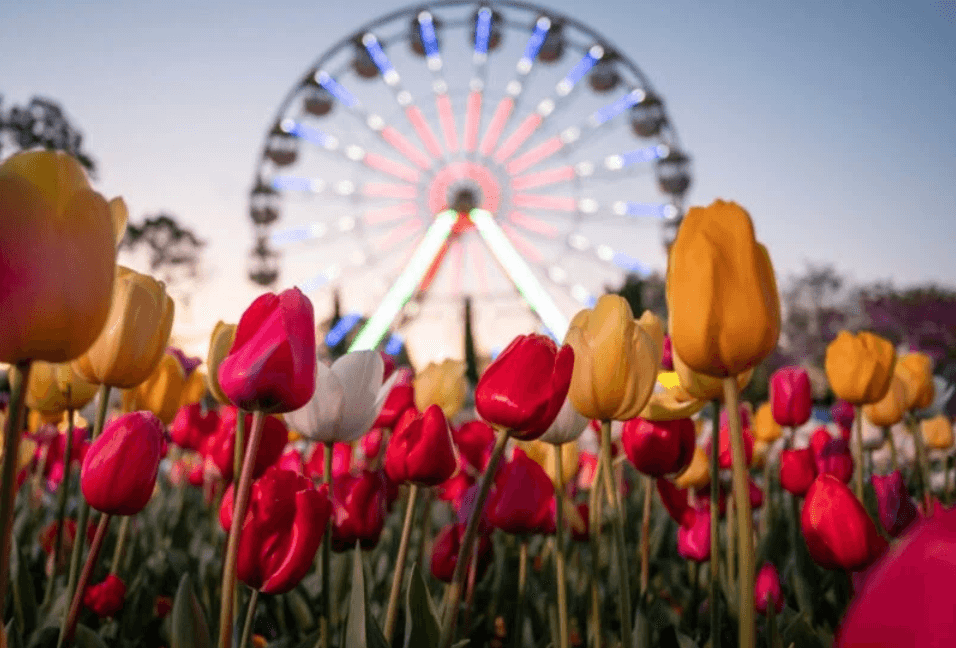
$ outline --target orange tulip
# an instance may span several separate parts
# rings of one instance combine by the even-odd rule
[[[885,395],[879,401],[862,406],[864,415],[875,426],[888,427],[900,422],[905,414],[909,400],[907,384],[897,375],[893,375],[890,382],[890,386]]]
[[[153,412],[164,424],[169,425],[175,416],[180,406],[183,389],[186,383],[186,378],[182,365],[175,355],[169,353],[165,353],[152,373],[140,384],[124,393],[123,404],[127,412],[142,410]]]
[[[922,409],[928,407],[932,404],[935,396],[935,388],[933,380],[933,361],[927,354],[915,352],[910,352],[898,357],[893,371],[906,385],[907,398],[905,410]]]
[[[855,335],[847,331],[841,331],[826,349],[825,368],[831,387],[838,397],[855,405],[875,403],[881,400],[890,388],[896,358],[895,349],[888,340],[869,332],[861,332]]]

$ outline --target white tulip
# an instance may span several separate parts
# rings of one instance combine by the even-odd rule
[[[298,410],[285,414],[286,423],[302,436],[311,440],[326,443],[355,441],[368,432],[378,415],[397,376],[395,372],[383,385],[384,363],[378,352],[369,350],[349,353],[338,359],[330,366],[320,361],[316,363],[316,389],[310,401]]]
[[[567,397],[554,421],[545,433],[541,436],[539,440],[552,444],[557,445],[577,440],[588,426],[590,421],[576,410]]]

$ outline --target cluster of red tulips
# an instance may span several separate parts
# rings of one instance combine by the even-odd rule
[[[115,245],[125,224],[125,206],[93,192],[75,161],[63,154],[31,151],[0,165],[0,360],[10,364],[0,484],[0,645],[209,646],[306,646],[522,646],[955,646],[956,623],[947,585],[956,575],[956,512],[947,509],[953,425],[935,415],[932,365],[923,353],[898,354],[888,341],[866,332],[839,334],[826,353],[826,376],[837,399],[827,423],[813,420],[813,387],[805,368],[785,367],[770,377],[770,400],[753,411],[738,395],[778,342],[780,307],[772,266],[745,210],[723,200],[688,212],[669,256],[667,324],[649,311],[636,320],[625,299],[610,294],[575,316],[562,345],[535,333],[519,336],[468,386],[462,363],[449,361],[414,372],[375,350],[348,353],[329,364],[319,359],[313,305],[298,289],[259,296],[235,325],[216,325],[205,362],[168,347],[174,308],[161,283],[115,264]],[[931,452],[943,453],[944,488],[935,488]],[[914,456],[898,447],[897,427],[913,438]],[[97,396],[92,427],[77,414]],[[113,388],[123,390],[119,412],[109,411]],[[84,250],[79,266],[66,268],[71,250]],[[865,443],[864,418],[880,438]],[[891,464],[877,466],[876,453],[885,447]]]

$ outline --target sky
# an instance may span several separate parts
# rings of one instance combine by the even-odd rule
[[[898,285],[933,282],[956,286],[956,17],[954,0],[757,2],[643,2],[554,0],[546,6],[582,21],[630,56],[663,96],[669,114],[693,160],[694,183],[688,195],[689,205],[704,205],[719,197],[735,200],[747,208],[783,282],[810,262],[831,263],[855,282],[891,280]],[[234,322],[259,291],[246,281],[246,252],[253,244],[247,198],[263,139],[284,96],[324,50],[366,22],[406,4],[371,0],[356,4],[294,1],[265,3],[166,1],[67,3],[41,0],[6,3],[0,9],[0,90],[7,108],[38,95],[57,99],[84,134],[85,147],[99,165],[94,187],[106,196],[124,195],[134,220],[162,211],[172,212],[208,242],[205,255],[206,282],[177,326],[181,342],[199,352],[216,318]]]

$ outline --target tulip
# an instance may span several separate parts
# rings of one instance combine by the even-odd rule
[[[953,614],[952,584],[956,578],[956,510],[949,509],[917,524],[875,564],[862,587],[853,599],[836,633],[834,647],[839,648],[866,646],[876,648],[941,648],[956,645],[956,618]]]
[[[758,572],[755,583],[755,610],[761,614],[766,614],[769,607],[773,606],[774,610],[778,615],[783,610],[785,603],[780,584],[779,575],[775,566],[768,562]]]
[[[616,295],[602,295],[593,310],[583,309],[573,318],[564,342],[573,348],[573,370],[568,395],[578,412],[593,420],[628,420],[637,416],[649,400],[656,381],[663,343],[659,347],[649,331],[636,320],[626,300]]]
[[[363,549],[372,549],[377,543],[385,524],[386,510],[386,476],[384,472],[364,471],[356,476],[346,474],[334,482],[332,499],[333,507],[332,549],[337,552],[349,551],[354,549],[356,541],[360,543]]]
[[[707,452],[698,445],[694,450],[691,460],[686,469],[675,477],[675,484],[680,488],[702,488],[708,485],[710,481],[709,463],[707,457]]]
[[[815,455],[816,470],[819,475],[829,474],[834,476],[848,484],[854,472],[854,460],[851,454],[847,441],[843,439],[830,438],[827,442]]]
[[[207,438],[215,434],[220,427],[221,421],[219,413],[215,410],[210,410],[204,414],[199,402],[183,407],[178,411],[170,427],[170,433],[172,441],[181,448],[198,451],[202,449]]]
[[[906,411],[906,406],[909,399],[906,384],[898,375],[892,375],[890,382],[890,386],[883,397],[878,401],[863,406],[863,414],[873,424],[880,427],[889,427],[901,421]]]
[[[190,373],[187,372],[181,395],[179,406],[180,408],[188,405],[201,402],[205,396],[208,390],[207,385],[207,378],[205,372],[200,370],[195,370]]]
[[[353,450],[351,445],[343,442],[333,444],[332,455],[332,475],[335,480],[351,472]],[[324,479],[325,453],[325,444],[316,444],[304,467],[306,474],[314,479]]]
[[[166,353],[160,360],[153,372],[141,383],[135,387],[125,392],[123,402],[125,411],[145,410],[153,412],[165,424],[171,423],[180,406],[182,392],[187,378],[181,364],[173,354]]]
[[[495,434],[493,428],[483,421],[475,420],[463,424],[453,431],[453,438],[462,457],[466,460],[472,471],[480,473],[485,471],[492,453],[495,442]]]
[[[823,568],[855,571],[865,568],[881,553],[885,545],[874,524],[860,502],[840,480],[831,475],[823,474],[816,479],[807,492],[801,515],[801,528],[811,557]]]
[[[553,498],[553,485],[544,470],[521,450],[516,448],[511,461],[502,465],[495,476],[494,488],[489,498],[485,510],[489,524],[507,533],[516,534],[529,534],[540,533],[547,529],[549,521],[553,522],[550,512],[550,505]]]
[[[899,537],[918,517],[918,512],[915,504],[910,497],[900,471],[896,470],[886,476],[872,475],[871,482],[875,491],[880,521],[890,536]]]
[[[66,455],[67,445],[71,445],[69,460],[71,464],[78,463],[82,464],[89,450],[90,444],[87,439],[88,429],[76,426],[73,430],[73,439],[72,444],[67,444],[67,433],[58,433],[49,443],[46,447],[46,464],[44,470],[44,476],[47,480],[48,487],[52,490],[58,486],[66,473],[65,468],[67,459]],[[37,460],[40,461],[40,448],[37,448]]]
[[[727,469],[731,468],[732,462],[730,437],[728,428],[722,427],[720,430],[718,440],[718,461],[720,469]],[[746,465],[750,465],[752,460],[754,448],[754,439],[749,430],[744,430],[743,439],[745,461]],[[712,451],[712,440],[705,446],[709,455]]]
[[[82,409],[96,394],[98,386],[89,382],[72,370],[69,363],[55,364],[36,360],[31,365],[25,400],[27,406],[32,410],[48,413],[57,413],[65,411]]]
[[[359,440],[360,446],[362,450],[362,455],[367,468],[371,468],[373,463],[377,461],[381,453],[385,436],[384,430],[380,428],[373,428]]]
[[[560,411],[567,395],[574,363],[574,351],[566,345],[559,350],[552,340],[542,335],[531,334],[517,336],[485,370],[476,386],[475,401],[477,413],[492,425],[508,430],[513,437],[523,440],[530,440],[542,436],[552,424]]]
[[[798,496],[804,497],[816,478],[817,470],[814,454],[811,448],[797,450],[782,450],[780,458],[780,483],[783,488],[792,494]]]
[[[423,412],[429,405],[436,404],[440,406],[448,419],[453,419],[463,406],[465,401],[467,389],[467,383],[465,376],[466,367],[464,362],[448,359],[439,364],[430,363],[420,372],[415,377],[413,383],[414,402],[417,409]]]
[[[763,490],[755,484],[752,479],[748,481],[749,490],[749,501],[752,510],[760,508],[764,500]]]
[[[384,364],[378,351],[357,351],[342,356],[330,366],[318,361],[315,366],[315,390],[306,404],[302,407],[285,415],[286,421],[303,437],[324,443],[356,441],[369,431],[379,414],[381,408],[391,388],[391,380],[383,384]]]
[[[840,399],[835,402],[831,407],[830,411],[833,421],[843,430],[849,430],[852,426],[855,416],[853,405],[847,401]]]
[[[773,373],[770,379],[770,399],[773,418],[779,425],[794,427],[802,425],[810,419],[812,406],[812,396],[809,375],[803,367],[784,367]]]
[[[838,397],[855,405],[875,403],[882,399],[889,389],[894,370],[896,355],[892,344],[884,338],[868,332],[862,332],[855,335],[847,331],[841,331],[838,335],[827,347],[825,361],[825,370],[832,389]]]
[[[230,404],[229,398],[223,391],[219,383],[218,372],[221,364],[228,354],[235,340],[237,325],[218,321],[213,329],[210,340],[206,363],[208,370],[206,377],[208,390],[217,401],[222,404]]]
[[[61,152],[29,151],[13,155],[0,166],[0,243],[0,274],[3,278],[3,289],[0,293],[0,361],[14,364],[29,360],[41,360],[56,363],[69,361],[84,353],[94,342],[106,323],[112,297],[116,251],[116,229],[106,200],[92,189],[80,164],[72,157]]]
[[[933,378],[933,361],[926,353],[910,352],[898,357],[894,370],[894,374],[905,382],[906,389],[906,411],[928,408],[934,402],[935,388]]]
[[[819,455],[823,450],[834,438],[826,426],[820,426],[816,428],[811,436],[809,446],[812,449],[814,456]]]
[[[598,461],[598,456],[589,452],[580,452],[579,455],[577,488],[581,490],[589,490],[593,487],[593,483],[596,473]]]
[[[234,465],[238,411],[233,407],[222,407],[219,427],[215,434],[209,437],[203,450],[215,465],[223,479],[228,482],[235,480]],[[288,432],[281,418],[274,416],[265,416],[263,422],[261,436],[252,471],[252,478],[258,478],[279,459],[286,444]],[[245,412],[245,430],[251,430],[253,415]],[[243,448],[248,449],[251,441],[250,435],[245,435]]]
[[[434,578],[450,584],[454,572],[460,547],[461,539],[465,530],[465,525],[460,523],[444,526],[435,539],[432,546],[430,570]],[[478,539],[477,551],[478,555],[475,582],[478,583],[494,559],[493,546],[489,535],[483,534]],[[471,569],[470,564],[467,569]]]
[[[650,398],[641,412],[640,417],[652,421],[665,421],[691,417],[696,414],[706,405],[706,401],[696,399],[687,392],[680,383],[680,379],[677,373],[673,371],[659,373]]]
[[[280,457],[274,466],[281,469],[291,471],[299,475],[306,475],[305,467],[302,456],[299,451],[290,446]]]
[[[679,473],[689,466],[695,450],[695,427],[690,418],[656,422],[636,418],[624,423],[622,434],[622,442],[626,454],[638,471],[653,477],[661,477],[667,474]]]
[[[374,422],[372,427],[379,428],[385,428],[392,429],[397,423],[399,418],[407,409],[415,407],[415,399],[413,386],[409,384],[394,384],[381,407],[380,413]]]
[[[457,507],[464,493],[472,487],[476,482],[475,478],[468,473],[460,456],[457,471],[452,477],[436,487],[435,492],[439,500],[452,502]]]
[[[332,507],[325,490],[317,490],[308,479],[292,471],[273,466],[253,483],[249,504],[240,533],[237,569],[238,578],[252,588],[268,594],[280,594],[292,590],[310,570],[330,517]],[[233,497],[231,487],[224,497],[220,511],[220,519],[227,532],[232,525]]]
[[[927,447],[931,449],[942,450],[948,450],[953,447],[954,441],[954,436],[953,427],[948,417],[944,413],[935,417],[921,421],[921,431]]]
[[[126,585],[119,577],[111,572],[103,582],[87,587],[83,595],[83,604],[95,613],[98,617],[105,618],[114,616],[122,610],[126,593]]]
[[[297,287],[278,294],[268,293],[256,299],[246,310],[240,319],[232,347],[217,369],[220,388],[232,403],[244,410],[254,410],[266,413],[282,413],[296,410],[306,405],[315,391],[316,371],[316,348],[314,315],[311,301]]]
[[[556,446],[539,440],[528,442],[518,442],[517,446],[530,458],[543,468],[557,489],[559,483],[558,478],[556,453],[561,452],[561,479],[560,484],[566,484],[573,480],[574,476],[577,471],[579,451],[576,443],[564,443]]]
[[[570,399],[566,398],[553,422],[539,440],[548,444],[557,445],[567,444],[578,439],[589,425],[590,421],[578,412],[574,407]]]
[[[783,430],[773,417],[772,406],[768,401],[759,406],[754,415],[753,431],[754,431],[755,440],[767,444],[771,444],[783,435]]]
[[[390,439],[386,451],[384,468],[389,478],[396,482],[411,482],[424,486],[435,486],[449,479],[457,469],[457,455],[449,427],[443,412],[439,406],[431,405],[419,416],[412,418],[404,418],[402,423],[397,426]]]
[[[707,502],[699,503],[696,509],[691,507],[688,502],[686,489],[680,489],[668,480],[657,478],[657,488],[662,501],[670,515],[679,525],[677,540],[678,552],[682,557],[699,562],[710,560],[710,515]]]

